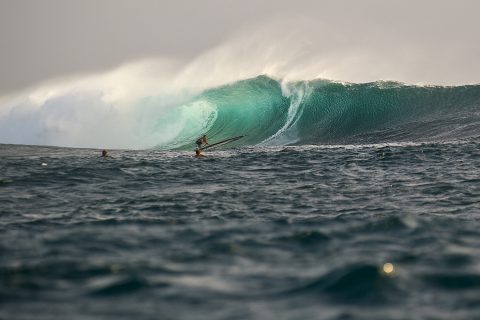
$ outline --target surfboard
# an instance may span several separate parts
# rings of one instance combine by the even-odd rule
[[[200,148],[200,150],[204,150],[215,146],[218,146],[230,143],[237,140],[242,138],[246,136],[244,135],[240,135],[242,136],[238,136],[226,139],[212,144],[210,144],[204,147]]]

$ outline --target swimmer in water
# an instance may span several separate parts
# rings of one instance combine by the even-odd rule
[[[201,149],[200,148],[196,148],[195,151],[195,156],[196,158],[200,158],[207,157],[201,153]]]

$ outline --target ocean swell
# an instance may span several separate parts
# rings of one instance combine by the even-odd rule
[[[12,104],[0,115],[0,143],[55,145],[59,146],[134,149],[191,150],[198,135],[207,134],[212,142],[240,135],[245,137],[221,148],[228,148],[242,146],[267,146],[386,143],[401,142],[433,142],[471,139],[480,135],[480,85],[452,86],[415,86],[396,82],[344,83],[325,80],[287,81],[274,79],[263,75],[196,92],[192,90],[178,90],[170,92],[164,88],[145,88],[128,98],[121,98],[128,91],[126,87],[110,91],[100,85],[81,89],[75,87],[39,100],[31,97]]]
[[[211,107],[211,113],[205,112],[202,130],[193,132],[186,126],[180,136],[166,145],[158,145],[159,148],[189,148],[195,136],[204,133],[217,140],[239,135],[248,136],[228,146],[261,145],[272,146],[281,145],[351,144],[397,142],[425,142],[467,139],[478,136],[480,132],[480,86],[441,87],[437,86],[416,86],[393,82],[379,82],[360,84],[335,82],[324,80],[318,80],[283,83],[265,76],[260,76],[256,78],[240,81],[233,84],[208,90],[197,96],[192,104],[202,101]]]

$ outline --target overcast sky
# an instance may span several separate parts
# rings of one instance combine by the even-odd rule
[[[201,54],[232,40],[243,32],[246,37],[256,29],[272,24],[279,35],[291,29],[295,22],[309,21],[309,33],[303,36],[310,42],[310,59],[320,58],[326,37],[343,39],[342,45],[338,45],[335,52],[344,57],[357,54],[348,45],[354,42],[357,49],[363,44],[370,49],[364,52],[388,52],[398,44],[409,43],[408,50],[400,53],[404,56],[415,56],[415,60],[430,66],[424,70],[431,75],[429,79],[439,78],[439,82],[466,83],[480,83],[480,18],[480,1],[472,0],[418,0],[414,1],[376,0],[329,1],[233,0],[48,0],[0,0],[0,94],[22,89],[52,78],[107,70],[128,62],[155,57],[171,57],[186,61],[193,60]],[[397,64],[393,56],[391,60],[383,59],[382,64]],[[277,39],[267,39],[273,44]]]

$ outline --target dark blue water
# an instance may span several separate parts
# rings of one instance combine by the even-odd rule
[[[193,152],[155,151],[110,151],[111,158],[101,159],[99,150],[0,145],[0,319],[372,319],[478,319],[480,314],[480,146],[476,141],[455,141],[446,143],[413,143],[355,146],[252,147],[208,152],[208,159],[193,159]]]

